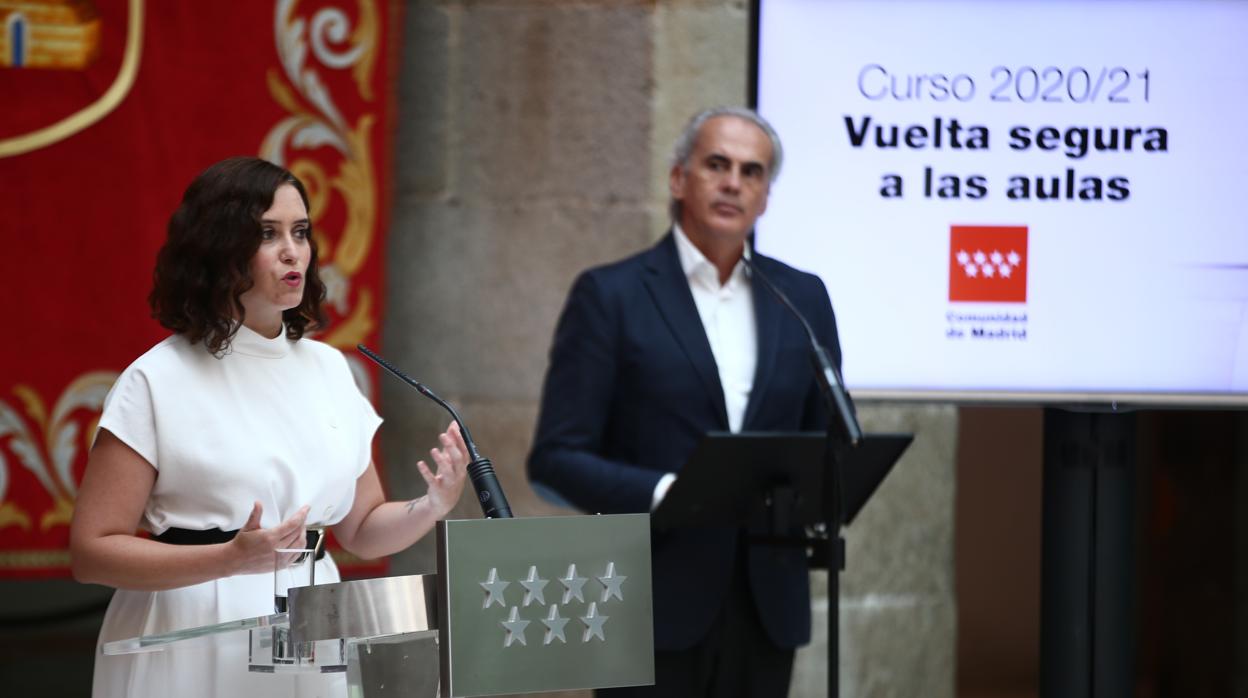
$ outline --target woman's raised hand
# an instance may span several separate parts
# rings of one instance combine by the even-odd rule
[[[438,436],[442,448],[431,449],[430,454],[437,471],[432,470],[424,461],[417,462],[417,466],[428,487],[427,499],[437,519],[444,518],[453,508],[461,495],[465,483],[466,467],[469,461],[468,451],[457,424],[453,422],[446,431]]]
[[[235,537],[229,544],[232,548],[235,564],[231,574],[238,574],[272,572],[275,564],[274,551],[278,549],[301,548],[306,547],[306,534],[305,523],[310,506],[304,505],[293,515],[272,528],[261,528],[262,504],[257,500],[246,523]]]

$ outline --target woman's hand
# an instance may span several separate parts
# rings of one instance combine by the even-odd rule
[[[459,499],[463,490],[466,476],[466,467],[469,461],[468,451],[457,424],[453,422],[446,431],[438,436],[442,447],[431,449],[430,454],[436,466],[436,473],[423,461],[418,462],[417,467],[428,486],[427,499],[435,518],[442,519],[451,511]]]
[[[409,502],[386,501],[375,465],[371,463],[357,480],[355,496],[351,510],[345,518],[333,527],[334,538],[345,550],[365,559],[372,559],[404,550],[426,534],[453,509],[463,491],[468,461],[468,450],[457,426],[453,423],[439,438],[441,446],[430,451],[434,469],[422,461],[416,465],[427,485],[427,494]]]
[[[305,505],[289,518],[274,527],[266,529],[259,527],[262,514],[262,504],[256,501],[248,520],[229,544],[234,562],[233,574],[272,572],[275,564],[274,551],[278,549],[306,548],[306,535],[305,522],[310,507]]]

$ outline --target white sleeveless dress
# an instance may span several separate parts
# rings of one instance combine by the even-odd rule
[[[159,472],[143,515],[143,527],[157,535],[169,528],[238,530],[245,524],[255,500],[263,504],[262,526],[270,528],[309,504],[308,526],[330,525],[343,520],[352,505],[356,481],[370,463],[372,438],[381,420],[356,386],[342,353],[314,340],[267,339],[241,326],[228,353],[220,358],[176,335],[160,342],[126,369],[107,397],[99,425],[131,447]],[[277,675],[248,672],[248,632],[186,641],[159,652],[104,657],[97,646],[93,691],[96,698],[159,696],[346,696],[344,674]],[[171,591],[147,592],[118,589],[109,605],[99,638],[99,643],[273,613],[273,574],[235,575]],[[316,567],[317,584],[339,581],[338,571],[328,555]]]

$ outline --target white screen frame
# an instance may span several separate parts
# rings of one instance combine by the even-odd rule
[[[889,164],[881,164],[882,160],[859,156],[855,161],[845,155],[861,155],[860,152],[848,151],[838,152],[834,151],[818,153],[814,160],[849,162],[840,175],[833,174],[817,171],[812,175],[809,170],[804,170],[802,160],[803,156],[818,148],[810,147],[804,139],[808,130],[818,133],[818,129],[806,129],[795,127],[790,115],[780,114],[780,101],[773,90],[767,61],[772,60],[767,53],[768,47],[767,23],[775,16],[775,9],[784,6],[804,6],[820,8],[825,12],[830,7],[847,9],[851,12],[862,12],[867,7],[875,7],[877,21],[876,28],[883,25],[885,34],[906,32],[904,16],[919,4],[925,8],[922,12],[940,13],[942,9],[951,16],[962,16],[958,23],[967,24],[965,17],[968,10],[982,11],[987,14],[1014,15],[1014,20],[1037,28],[1038,37],[1020,39],[1016,36],[1004,36],[988,42],[989,46],[972,50],[952,49],[946,54],[923,52],[921,35],[913,42],[924,56],[917,64],[921,64],[925,59],[930,64],[942,63],[947,66],[954,66],[946,71],[948,75],[961,74],[975,75],[981,80],[980,85],[984,85],[984,71],[997,63],[1021,65],[1019,56],[1033,55],[1051,57],[1054,64],[1071,65],[1080,62],[1090,65],[1109,66],[1121,61],[1133,62],[1137,65],[1168,65],[1163,58],[1151,59],[1149,51],[1161,51],[1170,47],[1152,42],[1135,40],[1124,43],[1103,42],[1104,46],[1097,46],[1095,42],[1083,42],[1093,47],[1079,54],[1068,54],[1054,58],[1054,54],[1059,54],[1070,49],[1050,46],[1044,38],[1043,30],[1046,25],[1044,18],[1028,17],[1029,13],[1034,13],[1039,5],[1045,6],[1041,15],[1058,11],[1079,12],[1083,21],[1082,25],[1094,34],[1098,26],[1095,14],[1100,13],[1101,22],[1119,22],[1120,18],[1115,13],[1127,13],[1138,15],[1141,8],[1148,8],[1152,18],[1169,8],[1190,15],[1193,6],[1204,12],[1228,12],[1233,21],[1233,26],[1227,31],[1238,36],[1248,35],[1248,8],[1224,1],[1208,0],[1199,3],[1131,2],[1054,2],[1050,0],[1040,3],[1029,0],[1011,0],[1007,2],[990,3],[967,0],[956,1],[950,0],[938,2],[931,0],[922,0],[916,3],[908,2],[894,2],[874,3],[843,0],[834,2],[829,0],[755,0],[753,7],[754,18],[752,32],[750,69],[752,74],[750,88],[753,105],[776,126],[786,146],[786,162],[772,195],[767,214],[760,220],[757,241],[759,252],[777,257],[794,265],[818,273],[828,286],[833,303],[837,311],[840,326],[842,346],[845,354],[845,373],[847,382],[856,398],[878,400],[902,400],[949,401],[967,403],[996,402],[1050,405],[1064,404],[1103,405],[1114,407],[1145,406],[1215,407],[1222,408],[1248,406],[1248,358],[1235,360],[1230,370],[1239,372],[1239,377],[1219,389],[1214,381],[1208,377],[1206,368],[1228,360],[1222,347],[1226,342],[1216,341],[1204,342],[1193,339],[1188,347],[1181,342],[1174,342],[1178,349],[1195,349],[1187,354],[1181,354],[1173,358],[1174,369],[1170,371],[1171,377],[1135,384],[1130,379],[1137,371],[1145,373],[1160,365],[1163,374],[1166,370],[1166,349],[1155,350],[1151,355],[1140,358],[1139,368],[1128,365],[1115,365],[1115,356],[1100,357],[1100,361],[1108,368],[1086,367],[1089,373],[1102,369],[1112,375],[1116,369],[1118,374],[1128,378],[1099,384],[1086,378],[1064,381],[1051,378],[1040,380],[1012,382],[1000,379],[996,385],[991,381],[942,380],[914,381],[890,384],[886,381],[861,379],[855,365],[862,362],[861,356],[889,356],[889,348],[873,347],[857,339],[863,332],[862,312],[856,307],[861,301],[855,300],[862,285],[846,285],[842,274],[831,274],[821,269],[812,269],[812,255],[806,254],[809,242],[801,241],[794,245],[773,244],[779,231],[798,227],[786,223],[795,220],[807,220],[816,219],[830,224],[819,233],[828,234],[839,226],[845,227],[853,224],[836,206],[839,202],[834,200],[831,212],[804,213],[802,218],[786,212],[786,207],[792,207],[794,201],[817,202],[826,207],[828,203],[827,199],[820,196],[820,186],[826,186],[826,180],[820,180],[821,176],[828,175],[838,182],[846,182],[854,177],[853,167],[858,167],[870,177],[874,173],[888,171],[880,168],[894,167]],[[1219,111],[1229,115],[1224,118],[1214,119],[1212,124],[1207,124],[1207,120],[1193,119],[1184,113],[1182,107],[1189,104],[1193,93],[1199,93],[1199,85],[1194,85],[1191,77],[1180,80],[1185,83],[1181,88],[1183,101],[1177,100],[1162,112],[1155,114],[1160,108],[1155,109],[1156,99],[1148,104],[1148,109],[1137,109],[1136,116],[1122,116],[1122,112],[1111,115],[1118,120],[1126,119],[1127,124],[1150,118],[1160,123],[1165,123],[1171,142],[1185,144],[1189,152],[1177,157],[1178,145],[1173,145],[1163,152],[1145,152],[1138,150],[1126,155],[1135,156],[1135,161],[1125,156],[1115,160],[1109,155],[1101,156],[1100,163],[1094,166],[1087,164],[1098,162],[1092,155],[1077,159],[1062,156],[1062,152],[1040,152],[1038,148],[1026,154],[1030,159],[1022,167],[1030,166],[1034,169],[1048,168],[1058,172],[1072,162],[1077,167],[1086,165],[1093,169],[1108,163],[1105,167],[1118,168],[1126,167],[1136,200],[1128,203],[1131,207],[1141,208],[1138,202],[1150,196],[1155,204],[1160,197],[1155,191],[1172,191],[1177,188],[1179,193],[1200,194],[1194,187],[1184,190],[1182,181],[1177,183],[1173,175],[1167,175],[1166,170],[1178,167],[1183,171],[1193,171],[1196,164],[1201,164],[1201,173],[1211,170],[1219,175],[1216,193],[1227,209],[1219,212],[1213,219],[1214,224],[1233,225],[1233,235],[1244,242],[1230,245],[1227,249],[1219,249],[1220,241],[1214,238],[1197,240],[1195,247],[1205,246],[1205,256],[1195,255],[1188,261],[1195,264],[1195,272],[1191,264],[1180,270],[1164,269],[1167,283],[1186,283],[1185,289],[1193,289],[1214,298],[1216,307],[1209,314],[1219,322],[1229,323],[1237,319],[1238,326],[1228,325],[1217,337],[1234,339],[1237,347],[1245,347],[1235,352],[1248,354],[1248,232],[1244,232],[1244,224],[1236,219],[1229,216],[1234,207],[1232,197],[1237,196],[1233,185],[1248,181],[1248,165],[1239,165],[1236,161],[1248,162],[1248,136],[1230,132],[1228,123],[1248,107],[1248,98],[1241,97],[1237,104],[1226,105]],[[880,61],[890,60],[888,55],[902,55],[903,48],[892,47],[863,29],[868,25],[860,16],[856,23],[852,18],[844,23],[848,26],[841,27],[841,34],[823,32],[817,21],[805,21],[802,29],[811,40],[804,44],[800,36],[786,35],[784,42],[774,42],[787,52],[800,58],[824,51],[829,55],[818,60],[835,57],[836,49],[827,49],[828,46],[854,45],[856,35],[858,48],[865,52],[869,50],[874,51],[876,56],[885,56]],[[997,123],[1012,124],[1022,120],[1026,123],[1064,125],[1071,121],[1071,112],[1064,113],[1058,108],[1050,108],[1043,114],[1037,111],[1027,112],[1020,116],[1016,115],[997,118],[992,113],[978,119],[987,122],[995,137],[999,132],[1002,136],[1009,131],[1003,127],[998,127]],[[800,64],[794,66],[791,56],[786,67],[789,71],[786,76],[795,75],[798,83],[806,82],[803,90],[792,90],[794,111],[811,113],[811,90],[808,86],[816,81],[814,75],[818,74],[819,79],[828,78],[834,83],[836,79],[835,71],[810,71],[802,73]],[[945,297],[933,300],[929,299],[928,310],[916,311],[901,323],[904,327],[919,326],[930,328],[941,323],[930,318],[930,309],[935,308],[937,313],[960,309],[979,310],[986,306],[978,304],[954,304]],[[1201,39],[1211,52],[1224,47],[1218,31],[1213,32],[1216,36],[1209,37],[1199,33],[1199,22],[1193,23],[1189,16],[1187,26],[1178,21],[1168,23],[1164,31],[1166,35],[1177,34],[1182,38],[1191,42],[1190,46],[1199,46],[1195,39]],[[863,104],[848,107],[835,105],[820,113],[825,115],[824,129],[831,138],[847,141],[848,126],[839,124],[835,121],[845,115],[855,115],[858,119],[866,111]],[[955,202],[933,201],[922,214],[940,217],[941,221],[979,223],[975,213],[963,213],[969,209],[965,202]],[[1149,319],[1150,306],[1142,301],[1139,307],[1125,312],[1125,317],[1120,321],[1125,332],[1135,332],[1134,343],[1123,346],[1139,347],[1148,344],[1149,333],[1143,329],[1142,323]],[[924,122],[924,114],[930,119],[933,109],[923,110],[932,104],[921,105],[916,109],[914,104],[888,105],[883,121],[905,125]],[[1221,73],[1211,73],[1209,68],[1218,64],[1218,60],[1203,62],[1196,57],[1184,64],[1189,68],[1205,70],[1204,78],[1214,84],[1226,84],[1226,91],[1233,91],[1232,87],[1239,85],[1245,87],[1238,93],[1248,95],[1248,77],[1236,77]],[[1091,208],[1075,209],[1068,212],[1059,211],[1059,220],[1061,215],[1074,216],[1078,214],[1078,219],[1089,219],[1088,226],[1101,225],[1106,229],[1112,228],[1123,207],[1116,210],[1102,201],[1102,209]],[[1067,348],[1067,356],[1041,346],[1027,358],[1027,366],[1042,366],[1046,361],[1055,362],[1065,360],[1074,365],[1081,358],[1074,355],[1074,349]],[[928,346],[933,340],[930,336],[920,341],[910,342],[902,332],[893,342],[892,365],[900,366],[905,364],[910,350],[915,346]],[[970,167],[972,171],[986,166],[981,162],[975,161],[972,153],[954,153],[944,152],[939,154],[941,162],[950,169]],[[938,260],[944,260],[952,251],[949,247],[949,238],[942,241],[926,240],[905,249],[920,250],[916,254],[926,255],[929,263],[934,250]],[[1146,294],[1154,292],[1147,283],[1141,283],[1135,276],[1138,272],[1128,270],[1121,274],[1121,279],[1107,285],[1108,288],[1118,288],[1127,283],[1136,292]],[[1003,216],[999,212],[987,217],[990,221],[1003,224],[1029,220],[1034,213],[1023,206],[1017,216]],[[1034,299],[1041,291],[1034,286],[1038,283],[1034,277],[1028,280],[1028,301],[1024,307],[1030,310],[1034,303],[1037,308],[1032,313],[1044,311],[1044,304]],[[958,66],[972,66],[974,55],[981,51],[999,51],[1005,56],[1002,60],[990,59],[977,64],[978,74],[970,67],[962,68]],[[1220,140],[1212,140],[1213,145],[1224,144],[1231,154],[1219,160],[1217,150],[1208,139],[1202,140],[1209,132],[1218,133],[1218,128],[1226,131]],[[868,246],[865,250],[854,248],[852,239],[839,246],[835,241],[828,249],[839,251],[849,249],[856,253],[866,254],[869,258],[872,251]],[[1220,59],[1230,66],[1230,70],[1242,72],[1238,67],[1247,64],[1248,60],[1238,60],[1235,55],[1222,54]],[[1089,333],[1098,330],[1096,313],[1090,313],[1088,318],[1082,316],[1075,318],[1085,324]],[[1133,217],[1146,220],[1155,215],[1162,215],[1166,213],[1154,214],[1143,205],[1144,211],[1133,211]],[[1033,273],[1045,260],[1040,250],[1033,249],[1031,253],[1035,262]],[[996,369],[1000,375],[1007,375],[1011,369],[1011,360],[1007,359]],[[1039,230],[1056,230],[1060,228],[1060,220],[1056,223],[1046,219]],[[976,122],[974,109],[984,109],[993,105],[986,103],[982,105],[971,104],[969,122]],[[986,371],[991,365],[991,360],[972,356],[968,362],[973,365],[980,360]],[[1184,299],[1167,307],[1181,310],[1189,307],[1188,299]],[[1197,328],[1199,318],[1188,318],[1184,316],[1175,320],[1180,324],[1186,321]],[[935,151],[929,150],[908,162],[912,165],[925,157],[931,157]],[[1058,311],[1071,313],[1071,302],[1068,298],[1065,306],[1057,305]],[[1157,260],[1142,256],[1135,260],[1143,264],[1153,263]],[[1049,284],[1056,278],[1051,266],[1046,270]],[[839,86],[834,84],[828,89],[846,91],[843,79]],[[1079,269],[1063,269],[1063,273],[1074,275],[1080,273]],[[1157,182],[1168,182],[1172,184],[1169,189],[1163,189]],[[1010,165],[1017,165],[1012,162],[997,168],[1002,171],[1008,171]],[[995,143],[986,150],[1006,150]],[[905,59],[893,59],[897,65],[907,64]],[[931,296],[931,283],[923,292]],[[944,284],[948,284],[949,272],[945,271]],[[1248,56],[1248,49],[1239,49],[1243,56]],[[1124,314],[1115,310],[1113,317],[1117,318]],[[938,55],[948,60],[940,60],[929,57]],[[1211,161],[1203,161],[1198,158],[1209,156]],[[1159,297],[1148,302],[1158,302],[1165,300]],[[1134,29],[1147,33],[1148,28],[1140,30],[1137,24]],[[876,219],[883,219],[876,208]],[[1142,266],[1138,268],[1154,271],[1151,267]],[[1049,323],[1055,328],[1064,323]],[[1053,107],[1056,105],[1034,105],[1038,107]],[[930,361],[941,361],[938,357],[933,356]],[[862,197],[862,190],[852,195]],[[1125,31],[1134,31],[1131,26],[1127,26]],[[1029,316],[1027,321],[1030,325],[1034,320]],[[931,27],[932,23],[928,21],[923,26]],[[990,304],[995,310],[1003,307]],[[1227,310],[1234,305],[1235,313]],[[1088,118],[1085,113],[1079,115],[1084,119]],[[1007,310],[1018,306],[1004,306]],[[895,165],[900,169],[908,165]],[[1000,137],[997,143],[1007,140]],[[935,372],[940,373],[940,367],[936,367]],[[1183,67],[1183,62],[1179,61],[1179,67]],[[1154,191],[1149,190],[1150,185],[1154,187]],[[1094,15],[1089,22],[1089,14]],[[1106,106],[1101,106],[1103,114]],[[1106,119],[1101,119],[1106,123],[1111,123]],[[1192,150],[1200,150],[1193,155]],[[1202,349],[1207,345],[1213,348]],[[936,110],[937,115],[944,112]],[[1073,103],[1065,106],[1073,107]],[[816,187],[811,183],[819,183]],[[852,272],[844,275],[852,276]],[[1060,311],[1064,307],[1069,310]],[[944,249],[939,249],[943,243]]]

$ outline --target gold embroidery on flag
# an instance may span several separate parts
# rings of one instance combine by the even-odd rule
[[[28,419],[23,419],[18,409],[0,399],[0,445],[7,443],[7,449],[25,469],[31,472],[44,490],[52,499],[52,506],[39,516],[39,529],[44,532],[55,526],[68,525],[72,517],[76,486],[72,468],[81,450],[85,453],[92,441],[106,394],[119,375],[115,372],[93,371],[82,374],[67,387],[49,413],[42,398],[34,389],[24,385],[14,386],[13,392],[21,402]],[[33,523],[30,514],[22,510],[14,502],[5,502],[10,476],[10,462],[5,456],[5,450],[0,448],[0,529],[14,525],[29,531]],[[88,412],[87,429],[83,429],[82,410]],[[37,431],[29,429],[32,422]]]
[[[275,15],[275,36],[281,67],[267,72],[268,92],[289,114],[270,129],[261,146],[261,156],[287,167],[306,184],[314,226],[336,202],[342,201],[345,222],[335,242],[318,235],[321,275],[327,287],[327,302],[342,318],[323,339],[338,348],[350,348],[367,338],[375,326],[371,291],[361,288],[352,304],[351,283],[371,252],[377,218],[377,184],[371,153],[371,131],[377,119],[375,113],[363,113],[350,120],[342,114],[320,72],[350,69],[359,96],[366,101],[374,99],[370,82],[378,51],[379,31],[378,9],[375,0],[360,0],[355,29],[346,13],[337,7],[324,7],[308,17],[297,14],[297,0],[278,0]],[[328,173],[322,161],[294,156],[294,152],[329,147],[340,156],[336,172]]]

